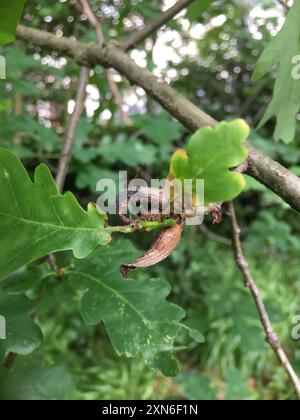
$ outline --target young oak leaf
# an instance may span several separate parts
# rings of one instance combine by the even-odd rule
[[[58,251],[71,250],[77,258],[84,258],[89,254],[99,245],[106,245],[110,240],[110,235],[105,229],[105,215],[99,214],[94,206],[90,205],[87,212],[83,210],[71,192],[61,196],[48,168],[44,165],[39,165],[35,172],[33,183],[19,159],[10,151],[0,147],[0,279],[15,271],[24,265],[47,255]]]
[[[300,14],[300,2],[295,0],[293,5],[287,16],[285,23],[282,29],[271,41],[259,59],[252,80],[257,81],[261,79],[275,68],[277,69],[277,77],[274,89],[273,97],[258,127],[258,130],[269,121],[274,115],[277,119],[275,132],[274,134],[275,140],[282,140],[287,143],[294,140],[297,122],[296,117],[300,107],[300,80],[297,74],[294,74],[294,68],[299,61],[300,22],[299,18]]]
[[[249,128],[244,120],[239,119],[231,122],[221,122],[216,128],[206,127],[199,130],[193,135],[189,143],[186,151],[182,149],[175,152],[171,160],[170,177],[172,179],[177,178],[181,180],[190,179],[204,179],[204,196],[205,204],[228,201],[233,199],[241,193],[245,186],[245,180],[242,174],[231,171],[230,169],[236,167],[245,161],[248,155],[246,148],[242,145],[249,135]]]

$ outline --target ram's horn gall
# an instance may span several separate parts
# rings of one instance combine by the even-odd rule
[[[171,255],[176,248],[180,241],[183,228],[183,223],[177,223],[172,227],[165,229],[161,231],[151,247],[142,257],[131,263],[127,264],[123,264],[120,269],[123,277],[127,278],[129,273],[134,270],[138,268],[142,268],[149,267],[155,265],[164,260]]]

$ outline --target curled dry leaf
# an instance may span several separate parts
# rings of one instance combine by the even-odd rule
[[[144,255],[135,261],[131,263],[122,265],[120,269],[123,276],[127,278],[129,273],[137,268],[142,268],[149,267],[155,265],[164,260],[171,255],[178,245],[180,241],[183,229],[183,222],[178,223],[171,227],[161,231],[151,247]]]

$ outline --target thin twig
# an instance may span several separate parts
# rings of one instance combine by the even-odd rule
[[[60,269],[59,268],[57,264],[57,262],[55,256],[56,255],[50,254],[47,259],[48,262],[50,266],[54,273],[58,273]]]
[[[128,116],[124,108],[124,105],[122,95],[121,95],[113,76],[113,70],[109,68],[106,72],[107,80],[112,94],[115,100],[116,104],[119,109],[121,118],[123,122],[126,126],[130,126],[133,125],[132,121]]]
[[[257,98],[261,96],[266,87],[268,83],[270,81],[266,78],[264,82],[256,86],[251,95],[247,97],[247,100],[239,106],[239,113],[240,117],[243,117],[247,116],[247,112],[252,104],[257,100]]]
[[[200,224],[199,228],[202,234],[206,236],[206,237],[219,243],[221,243],[228,246],[232,246],[232,242],[231,240],[227,238],[217,234],[208,229],[204,224]]]
[[[95,29],[98,42],[99,46],[102,47],[105,43],[105,38],[103,33],[102,26],[100,23],[92,10],[88,0],[79,0],[79,3],[81,7],[83,12],[86,16],[89,21]]]
[[[143,41],[148,37],[155,33],[157,30],[163,26],[172,19],[179,13],[193,2],[195,0],[179,0],[173,6],[163,13],[155,20],[147,25],[142,29],[136,32],[131,35],[120,44],[126,51],[134,47],[138,44]]]
[[[253,297],[259,314],[262,325],[266,334],[267,341],[277,355],[281,364],[289,375],[299,400],[300,400],[300,381],[286,354],[283,349],[279,338],[275,332],[263,301],[261,293],[256,284],[251,274],[248,263],[243,251],[240,236],[240,231],[233,202],[230,202],[229,207],[229,214],[228,214],[232,230],[233,248],[236,260],[236,263],[244,278],[245,286],[249,288]]]
[[[288,4],[287,4],[285,0],[279,0],[279,2],[284,8],[287,12],[291,9],[290,8]]]
[[[67,130],[64,141],[64,145],[60,160],[59,159],[58,172],[56,178],[56,182],[60,191],[62,192],[68,170],[71,157],[74,140],[78,124],[84,107],[84,103],[86,95],[86,89],[89,79],[90,70],[88,67],[82,66],[80,70],[80,74],[77,91],[75,103],[75,107],[70,119],[70,123]]]
[[[132,125],[132,121],[128,116],[125,110],[122,96],[114,79],[112,69],[106,69],[106,76],[110,90],[115,100],[115,102],[120,112],[121,119],[125,125],[130,126]],[[102,48],[105,43],[105,39],[100,21],[97,18],[92,10],[88,0],[79,0],[79,2],[85,15],[86,15],[90,23],[94,28],[96,32],[97,40],[100,47]]]

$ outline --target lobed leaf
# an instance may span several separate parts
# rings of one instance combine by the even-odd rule
[[[293,75],[293,70],[296,65],[295,58],[299,57],[300,25],[299,17],[300,15],[300,1],[295,1],[289,12],[282,30],[271,41],[259,59],[252,80],[257,81],[276,68],[277,76],[272,100],[267,109],[258,127],[258,129],[265,125],[274,115],[277,119],[274,136],[276,140],[282,140],[287,143],[293,141],[295,136],[297,117],[300,107],[300,78]]]
[[[70,282],[77,289],[82,291],[81,313],[85,321],[89,324],[95,325],[103,322],[113,345],[118,353],[130,357],[135,357],[141,354],[151,366],[160,368],[164,374],[172,376],[178,372],[178,365],[171,353],[174,348],[174,341],[182,327],[179,322],[184,316],[184,311],[176,305],[166,302],[165,298],[170,292],[170,286],[164,280],[124,280],[120,274],[119,267],[124,260],[135,258],[137,254],[130,243],[126,241],[120,241],[112,247],[103,248],[100,254],[97,250],[84,261],[76,261],[70,272]]]
[[[67,193],[63,196],[59,194],[57,187],[48,168],[42,164],[36,169],[33,183],[30,179],[25,169],[17,157],[9,151],[1,148],[0,153],[0,278],[4,277],[26,264],[54,252],[66,250],[72,250],[76,258],[84,258],[94,250],[96,246],[107,244],[110,240],[110,236],[105,229],[105,216],[98,213],[94,206],[90,205],[87,212],[82,209],[79,204],[71,193]]]
[[[245,181],[243,175],[229,170],[239,165],[247,158],[247,151],[243,144],[249,134],[249,126],[242,120],[236,120],[232,122],[221,122],[216,128],[206,127],[199,130],[193,135],[188,145],[187,150],[178,150],[173,156],[171,162],[170,177],[181,179],[204,179],[204,194],[205,204],[228,201],[239,195],[245,187]]]

